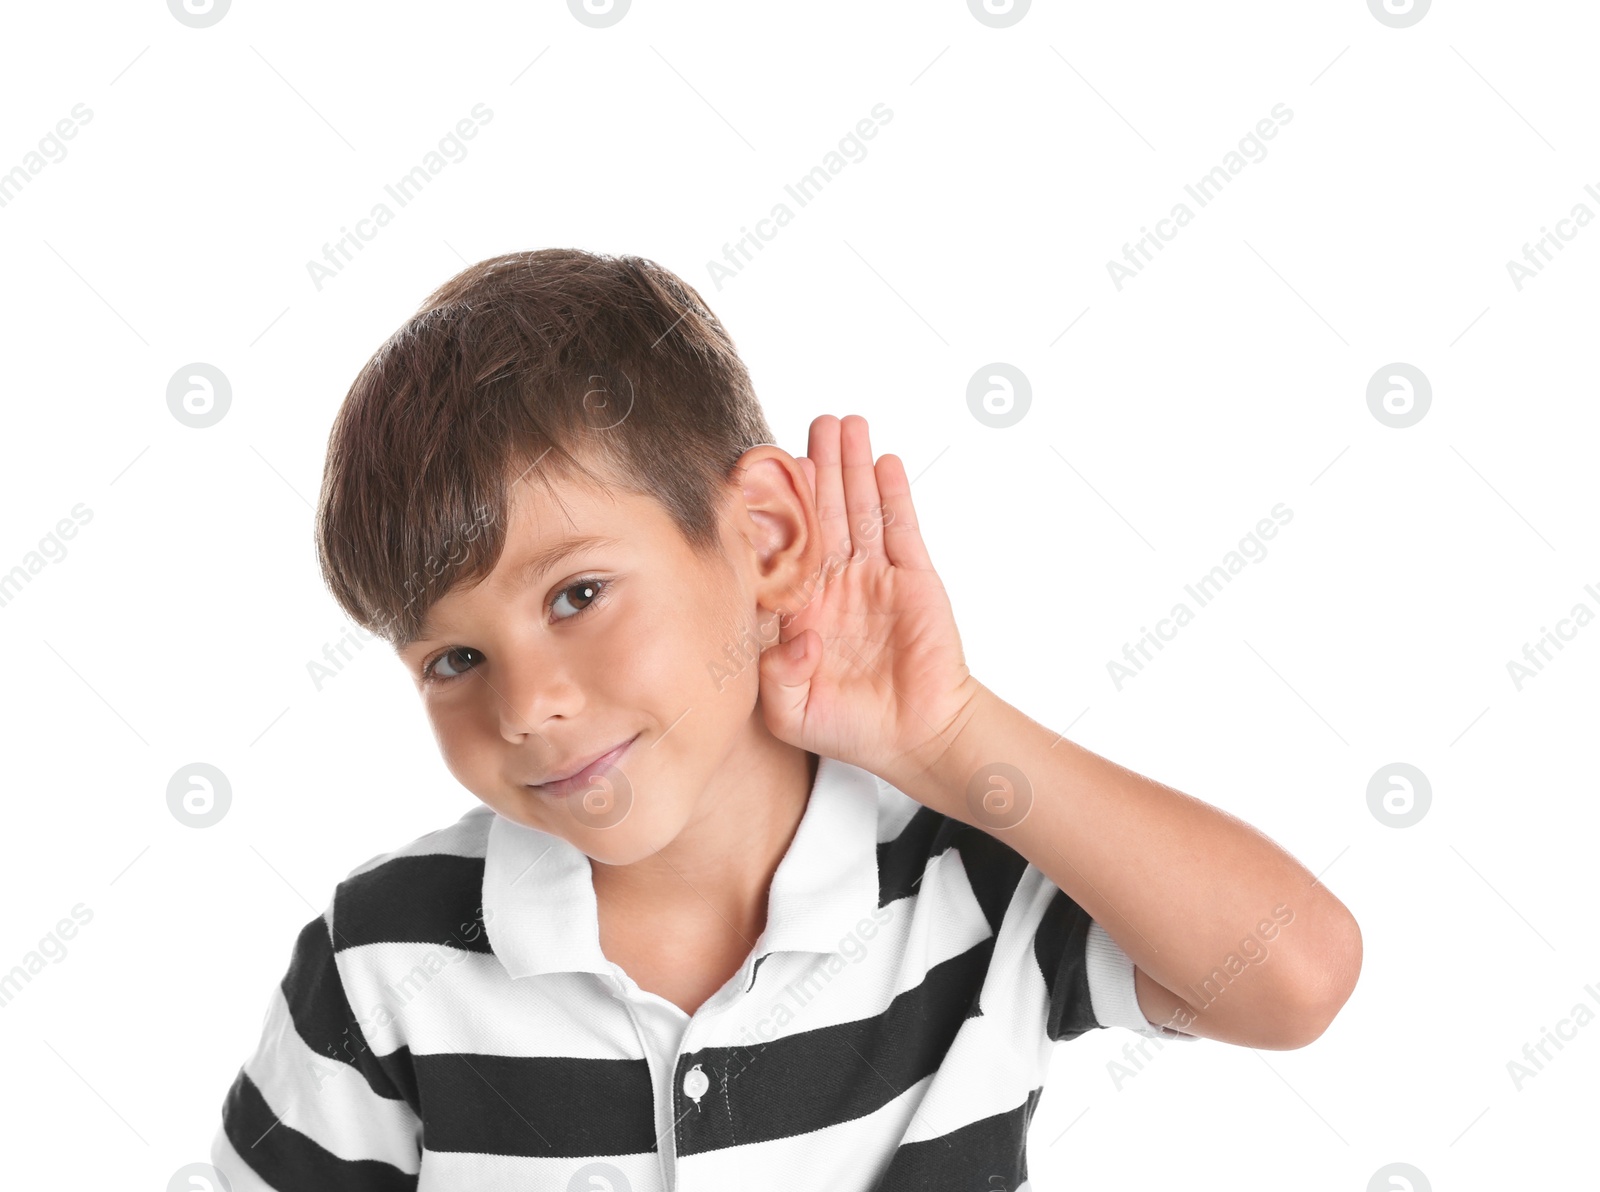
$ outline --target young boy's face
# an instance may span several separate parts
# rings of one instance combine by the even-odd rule
[[[419,691],[447,766],[456,779],[505,818],[563,837],[598,862],[629,865],[660,850],[696,818],[713,814],[725,784],[751,780],[784,746],[769,735],[756,704],[758,603],[804,554],[806,516],[791,488],[806,481],[770,459],[750,473],[759,499],[747,505],[737,484],[730,485],[720,528],[727,565],[697,557],[663,508],[650,497],[559,482],[561,504],[527,481],[511,493],[505,549],[492,572],[479,584],[452,589],[431,607],[424,636],[399,654]],[[610,772],[563,796],[533,784],[564,774],[631,739]],[[519,584],[519,569],[571,538],[592,536],[613,541],[582,547]]]

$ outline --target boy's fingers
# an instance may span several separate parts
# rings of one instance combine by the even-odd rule
[[[884,531],[883,537],[888,559],[891,564],[917,570],[934,568],[920,533],[911,497],[909,480],[902,461],[897,455],[887,454],[878,459],[877,480],[883,506]]]
[[[866,558],[887,562],[883,536],[883,513],[873,461],[867,421],[859,415],[847,415],[840,423],[842,463],[842,482],[852,545],[852,558],[858,552]]]
[[[814,492],[824,546],[823,558],[839,553],[848,558],[853,549],[845,505],[845,498],[841,473],[839,419],[831,415],[822,415],[812,421],[807,455],[814,464]]]

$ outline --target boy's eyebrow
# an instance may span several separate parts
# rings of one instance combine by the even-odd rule
[[[563,560],[574,554],[591,548],[618,545],[621,539],[599,535],[580,535],[563,539],[537,552],[511,572],[507,579],[507,594],[513,595],[535,582],[547,571]]]
[[[560,540],[536,552],[507,575],[503,591],[508,596],[514,595],[536,582],[543,574],[565,559],[584,550],[621,544],[619,538],[601,535],[577,535]],[[404,644],[406,648],[433,635],[432,614],[432,609],[424,618],[416,636]]]

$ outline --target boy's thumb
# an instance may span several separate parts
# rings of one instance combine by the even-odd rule
[[[803,706],[807,696],[809,683],[820,661],[820,639],[815,631],[809,628],[787,641],[770,647],[760,653],[759,664],[763,702],[778,710],[786,711],[796,704]]]

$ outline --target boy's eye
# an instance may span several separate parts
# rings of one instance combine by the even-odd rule
[[[585,579],[577,582],[561,590],[551,605],[552,610],[567,594],[575,592],[580,593],[580,598],[589,601],[569,616],[556,618],[560,620],[569,619],[587,610],[598,598],[601,589],[605,586],[603,581],[595,579]]]
[[[601,603],[611,581],[594,578],[586,578],[567,586],[559,591],[548,607],[553,611],[570,594],[575,594],[584,603],[573,612],[555,618],[559,621],[572,620]],[[459,669],[451,662],[452,656],[464,659],[471,656],[467,669],[482,661],[483,654],[474,648],[457,646],[446,650],[423,669],[423,680],[431,682],[447,682],[460,677],[464,670]]]
[[[453,656],[459,656],[472,655],[476,658],[480,657],[479,652],[470,647],[454,647],[441,654],[427,669],[426,676],[430,678],[449,679],[459,677],[458,673],[452,673],[449,668],[441,672],[440,667],[448,664],[449,659]]]

